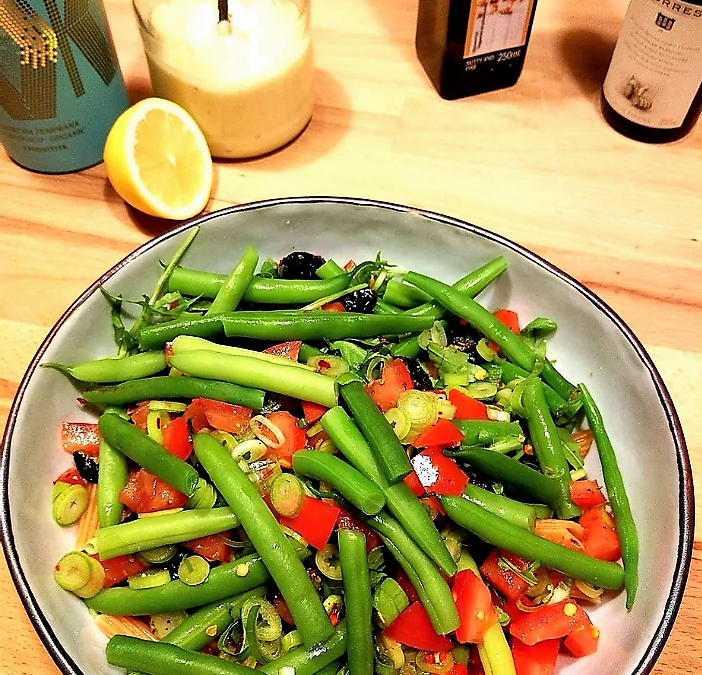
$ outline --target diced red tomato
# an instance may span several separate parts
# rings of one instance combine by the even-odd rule
[[[527,645],[517,639],[513,638],[510,642],[511,649],[517,675],[553,675],[560,647],[561,639],[559,638],[548,640],[544,640],[534,645]]]
[[[413,470],[403,479],[405,483],[411,490],[415,496],[420,497],[424,495],[425,491],[417,475]]]
[[[231,558],[231,547],[223,540],[231,538],[231,534],[228,530],[219,534],[211,535],[206,536],[183,543],[183,545],[203,557],[209,561],[229,562]]]
[[[334,301],[336,302],[331,302],[323,305],[321,309],[327,311],[345,312],[346,310],[344,304],[338,301]]]
[[[419,601],[419,596],[416,590],[406,574],[403,569],[399,568],[398,570],[396,579],[398,583],[407,595],[411,603]]]
[[[125,581],[128,577],[143,571],[150,566],[145,563],[138,557],[134,555],[121,555],[104,561],[100,561],[105,573],[105,578],[103,584],[103,588],[108,588]],[[98,559],[97,555],[92,557]]]
[[[338,520],[338,530],[352,530],[362,532],[366,538],[366,548],[368,552],[378,547],[381,543],[380,537],[368,526],[343,508],[339,507],[340,512]]]
[[[446,652],[452,650],[452,644],[449,639],[436,633],[424,608],[420,602],[415,602],[406,609],[383,631],[384,635],[405,645],[419,650],[435,652]]]
[[[281,524],[293,530],[305,539],[310,545],[319,550],[326,546],[340,516],[340,508],[333,503],[329,503],[309,496],[305,496],[301,510],[297,516],[290,518],[278,515],[278,519]]]
[[[195,402],[191,402],[187,407],[182,417],[187,421],[193,433],[197,433],[203,429],[209,428],[209,423],[205,414],[205,412],[201,406]]]
[[[447,675],[468,675],[468,669],[467,665],[462,664],[455,662],[450,670],[449,670]]]
[[[460,620],[460,626],[455,630],[456,639],[462,643],[481,643],[486,630],[497,621],[497,615],[492,603],[490,592],[484,582],[470,569],[458,571],[454,577],[452,587],[452,593]]]
[[[121,502],[131,510],[138,513],[146,513],[181,507],[185,505],[188,497],[144,469],[140,470],[131,474],[125,487],[120,494],[119,498]]]
[[[528,645],[533,645],[541,641],[564,637],[569,634],[577,627],[584,624],[588,621],[582,608],[572,600],[566,600],[552,605],[543,605],[534,611],[526,613],[510,622],[509,630],[512,635]]]
[[[411,376],[407,367],[403,361],[399,359],[393,359],[384,366],[382,371],[381,378],[373,381],[366,387],[366,391],[383,413],[397,406],[398,399],[401,394],[406,391],[414,388],[413,382]]]
[[[252,415],[252,409],[247,407],[205,398],[197,398],[193,400],[193,404],[197,405],[203,410],[209,425],[215,429],[235,434],[244,432],[247,428]]]
[[[487,407],[481,402],[473,398],[456,388],[449,390],[449,402],[456,407],[456,412],[453,418],[459,420],[463,419],[474,420],[485,420],[489,419],[487,413]]]
[[[99,451],[99,437],[97,424],[84,422],[62,422],[61,438],[63,448],[67,453],[71,453],[78,451],[93,457],[97,456]]]
[[[573,502],[584,510],[594,508],[605,504],[606,500],[600,488],[595,480],[584,480],[571,481],[570,486],[570,495]]]
[[[318,403],[303,400],[301,403],[306,424],[308,425],[317,421],[330,409]]]
[[[185,460],[189,457],[193,449],[188,423],[187,419],[182,416],[170,421],[163,431],[163,439],[162,443],[166,450],[180,459]]]
[[[85,482],[76,468],[70,468],[60,475],[54,482],[55,483],[61,482],[69,484],[78,484],[83,485]]]
[[[300,349],[302,344],[302,341],[289,341],[276,345],[275,345],[263,350],[263,353],[271,354],[292,360],[293,361],[298,361]]]
[[[584,528],[579,524],[572,521],[559,519],[540,519],[536,521],[535,530],[536,535],[576,551],[584,551],[584,546],[583,542],[585,534]]]
[[[564,645],[571,653],[574,657],[583,657],[592,654],[597,650],[600,632],[587,618],[586,624],[577,627],[565,638]]]
[[[467,475],[461,470],[456,462],[451,458],[444,456],[440,447],[432,446],[422,451],[412,459],[413,468],[419,483],[426,491],[446,495],[461,495],[469,480]],[[410,479],[410,488],[412,489],[412,479]]]
[[[516,600],[524,594],[528,587],[527,582],[514,572],[507,568],[502,568],[499,564],[499,557],[497,552],[493,550],[484,561],[480,567],[481,575],[500,593],[509,600]],[[526,570],[527,562],[517,556],[506,552],[501,552],[501,555],[508,560],[519,570]]]
[[[516,312],[506,309],[499,309],[493,313],[493,316],[506,326],[510,331],[516,334],[520,333],[519,319]]]
[[[150,410],[148,406],[148,401],[138,403],[135,407],[129,409],[128,412],[131,420],[136,427],[144,431],[147,429],[147,420]]]
[[[436,446],[439,448],[445,448],[459,445],[463,439],[463,434],[458,427],[449,420],[444,418],[440,418],[437,423],[420,434],[411,444],[414,448]]]
[[[598,559],[612,562],[618,560],[621,556],[620,542],[616,530],[614,518],[610,515],[605,506],[599,506],[584,512],[578,523],[584,528],[585,536],[585,553]]]
[[[288,468],[292,466],[292,457],[295,452],[304,448],[307,444],[307,439],[305,431],[300,425],[300,420],[286,411],[276,411],[265,416],[278,428],[279,428],[283,435],[285,440],[282,446],[278,448],[271,448],[270,453],[278,457],[282,465]],[[262,426],[261,433],[263,433],[273,441],[277,441],[271,431]]]

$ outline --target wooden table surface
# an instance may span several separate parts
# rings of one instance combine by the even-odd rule
[[[575,0],[540,0],[521,81],[512,89],[454,102],[443,101],[435,93],[414,55],[416,0],[313,0],[317,103],[310,127],[286,149],[258,160],[217,164],[215,192],[207,210],[260,199],[298,195],[342,195],[382,199],[434,210],[465,219],[519,242],[579,279],[612,306],[641,338],[669,387],[685,431],[697,483],[702,484],[702,300],[702,123],[686,138],[672,145],[650,146],[622,138],[602,120],[598,103],[601,84],[626,7],[626,0],[586,3]],[[107,183],[103,166],[66,176],[41,176],[17,167],[0,151],[0,422],[3,426],[22,373],[50,327],[84,288],[139,244],[175,226],[128,209]],[[10,579],[4,559],[0,558],[0,672],[4,675],[55,675],[58,671],[32,629]],[[698,525],[691,575],[676,626],[653,673],[660,675],[702,672],[702,542]],[[150,94],[150,83],[129,0],[107,0],[107,9],[121,64],[133,102]]]

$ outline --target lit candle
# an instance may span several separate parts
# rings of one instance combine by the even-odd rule
[[[135,0],[155,95],[172,100],[187,110],[199,124],[208,142],[213,156],[227,158],[253,157],[277,149],[298,135],[309,121],[313,106],[313,63],[308,0],[229,0],[229,21],[219,21],[217,0],[160,0],[145,12],[140,0]]]

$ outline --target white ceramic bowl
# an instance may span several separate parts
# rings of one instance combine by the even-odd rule
[[[561,657],[559,672],[569,675],[605,673],[612,675],[641,675],[650,672],[670,632],[678,610],[691,559],[693,532],[693,497],[690,465],[680,423],[662,379],[639,341],[619,317],[593,293],[539,257],[508,240],[461,221],[400,206],[352,199],[301,198],[277,200],[240,206],[213,213],[143,245],[99,279],[78,298],[47,336],[28,368],[11,410],[3,442],[2,467],[2,539],[10,571],[30,618],[49,652],[63,673],[95,675],[120,672],[108,666],[104,656],[105,638],[98,632],[81,601],[58,588],[52,578],[52,565],[73,545],[74,531],[58,529],[51,517],[51,482],[70,463],[58,444],[61,421],[89,419],[76,401],[76,391],[60,373],[37,368],[41,361],[74,362],[115,353],[108,310],[97,285],[131,298],[150,292],[160,272],[159,260],[168,260],[181,244],[189,227],[196,223],[202,227],[184,262],[187,266],[227,273],[249,242],[265,257],[278,258],[293,250],[310,250],[339,261],[372,259],[380,250],[386,260],[451,282],[500,253],[506,257],[509,269],[480,298],[487,307],[511,307],[525,322],[538,315],[556,319],[559,329],[549,344],[549,353],[569,381],[586,383],[602,410],[619,459],[639,531],[641,548],[640,587],[633,612],[626,613],[623,594],[590,612],[603,634],[596,655],[577,660]],[[587,472],[601,480],[597,457],[589,456]]]

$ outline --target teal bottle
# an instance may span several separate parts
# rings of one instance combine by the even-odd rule
[[[10,158],[25,168],[42,173],[66,173],[80,170],[101,162],[106,137],[114,121],[128,106],[128,98],[101,0],[0,0],[0,140]]]

